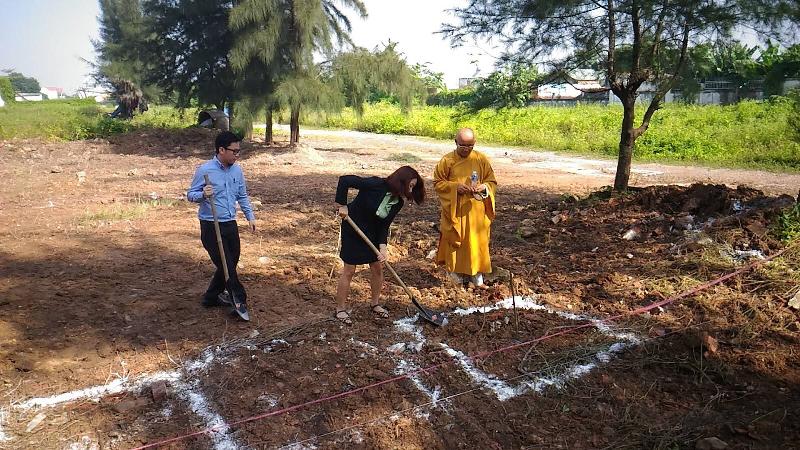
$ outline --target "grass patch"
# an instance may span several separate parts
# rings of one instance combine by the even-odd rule
[[[132,120],[111,119],[107,115],[112,109],[106,105],[98,104],[92,99],[78,100],[50,100],[39,102],[22,102],[10,103],[0,109],[0,139],[25,138],[41,138],[53,141],[64,141],[88,139],[113,135],[143,128],[184,128],[193,124],[195,115],[193,110],[180,111],[168,106],[153,106],[146,113],[138,115]]]
[[[388,156],[385,160],[390,161],[402,162],[407,163],[416,163],[422,161],[421,158],[413,154],[406,152],[401,153],[394,153]]]
[[[475,129],[481,143],[507,145],[610,157],[617,155],[622,106],[582,105],[571,107],[553,107],[537,106],[470,113],[451,107],[424,106],[414,109],[405,116],[395,104],[379,103],[367,105],[361,120],[348,108],[338,115],[310,112],[302,116],[304,126],[347,129],[378,133],[414,135],[450,140],[457,128],[466,126]],[[707,106],[668,104],[656,113],[647,132],[639,138],[634,156],[637,161],[689,162],[715,166],[762,168],[777,170],[800,170],[800,144],[792,139],[793,133],[788,121],[793,109],[793,102],[787,98],[777,97],[764,102],[747,101],[727,106]],[[645,108],[641,106],[637,110],[640,120]]]
[[[182,200],[164,198],[152,199],[145,197],[138,197],[128,202],[120,203],[104,208],[94,212],[87,212],[78,218],[77,223],[82,226],[93,225],[129,220],[134,220],[146,217],[149,210],[165,207],[170,208],[182,203]]]
[[[779,217],[774,230],[776,236],[785,242],[796,241],[800,236],[800,202],[793,207],[783,212]]]

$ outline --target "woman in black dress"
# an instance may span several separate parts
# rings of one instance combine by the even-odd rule
[[[376,255],[349,224],[343,220],[341,231],[341,247],[340,256],[344,265],[337,287],[336,300],[336,318],[347,324],[352,323],[347,306],[347,299],[350,289],[350,285],[357,265],[366,264],[370,265],[371,305],[373,313],[388,318],[388,312],[380,303],[380,294],[383,282],[382,262],[387,258],[387,243],[389,228],[395,216],[404,205],[404,198],[420,205],[424,200],[425,194],[424,181],[417,171],[409,166],[402,166],[386,178],[349,175],[340,177],[338,183],[335,202],[339,206],[338,213],[343,218],[349,216],[379,250],[380,258]],[[348,192],[351,187],[359,191],[356,197],[348,204]]]

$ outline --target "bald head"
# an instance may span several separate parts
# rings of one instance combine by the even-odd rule
[[[473,144],[474,146],[475,140],[475,136],[474,131],[470,128],[462,128],[457,131],[456,137],[456,142],[464,144]]]
[[[456,135],[455,142],[457,146],[456,151],[461,157],[465,157],[469,155],[472,150],[474,146],[476,141],[474,131],[470,128],[462,128],[458,130]]]

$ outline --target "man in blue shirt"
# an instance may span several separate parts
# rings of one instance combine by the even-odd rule
[[[250,230],[256,231],[255,219],[247,193],[245,179],[240,165],[236,164],[240,152],[241,139],[231,132],[225,131],[217,136],[215,142],[215,157],[200,166],[196,171],[187,194],[187,200],[200,204],[198,214],[201,232],[201,241],[215,266],[216,270],[202,301],[203,306],[210,307],[230,303],[230,297],[224,293],[225,289],[234,294],[239,301],[246,302],[246,291],[238,278],[236,269],[240,255],[240,241],[236,217],[236,202],[240,206],[248,221]],[[229,284],[225,285],[222,263],[217,243],[210,201],[212,195],[215,203],[229,275]],[[208,175],[211,185],[205,185],[204,175]]]

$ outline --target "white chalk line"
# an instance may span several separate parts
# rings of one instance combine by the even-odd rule
[[[199,357],[184,364],[183,370],[162,371],[132,379],[127,376],[120,377],[106,384],[68,392],[48,397],[33,398],[11,406],[15,409],[24,410],[36,408],[50,408],[80,400],[98,401],[105,396],[127,392],[138,394],[153,383],[161,381],[169,383],[179,398],[188,405],[192,412],[203,420],[206,428],[216,430],[208,434],[216,450],[234,450],[241,448],[228,433],[229,427],[222,416],[213,409],[200,388],[197,376],[208,369],[215,360],[219,360],[226,353],[239,348],[250,347],[250,343],[245,343],[224,349],[219,346],[209,347],[202,352]],[[0,431],[0,441],[13,439]],[[0,411],[0,427],[4,421]],[[192,381],[183,381],[187,377]]]
[[[463,353],[450,347],[444,343],[439,343],[447,354],[456,360],[461,368],[472,380],[476,384],[488,388],[501,402],[531,391],[540,393],[546,388],[551,386],[560,389],[569,381],[577,379],[587,374],[599,365],[608,363],[613,356],[632,346],[640,344],[642,339],[632,333],[617,331],[602,321],[593,317],[556,310],[536,302],[535,297],[526,297],[518,296],[502,300],[494,304],[481,307],[461,308],[454,310],[449,314],[464,316],[476,313],[484,313],[500,309],[509,310],[515,308],[526,310],[543,311],[573,321],[590,321],[597,330],[607,336],[618,340],[614,343],[593,355],[592,362],[575,364],[567,367],[564,372],[552,376],[529,379],[513,386],[493,375],[476,368],[469,357]],[[397,327],[404,331],[422,334],[419,330],[409,331],[408,324],[404,322],[403,327]]]

